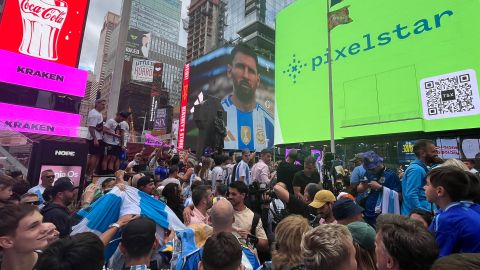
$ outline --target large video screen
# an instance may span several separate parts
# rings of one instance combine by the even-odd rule
[[[341,1],[330,8],[329,15],[325,1],[299,0],[278,14],[276,24],[276,111],[275,144],[330,140],[329,83],[329,61],[331,66],[335,135],[336,139],[373,135],[412,132],[430,132],[473,128],[480,127],[480,103],[477,78],[480,68],[480,50],[477,45],[480,34],[480,19],[477,15],[480,11],[480,0],[453,1],[449,0],[398,1],[388,0]],[[328,30],[330,26],[331,59],[328,59]]]
[[[225,47],[216,50],[192,62],[190,66],[186,130],[185,142],[187,147],[199,151],[204,151],[205,147],[215,145],[215,120],[218,116],[220,110],[226,127],[226,135],[224,139],[224,149],[248,149],[257,151],[273,147],[274,125],[274,63],[251,51],[229,47]]]

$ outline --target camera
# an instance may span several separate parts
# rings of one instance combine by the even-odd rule
[[[256,236],[249,234],[248,233],[246,241],[247,245],[250,245],[255,248],[257,246],[258,242],[258,238]]]

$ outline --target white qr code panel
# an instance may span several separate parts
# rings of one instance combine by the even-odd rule
[[[422,101],[424,119],[429,120],[480,114],[480,102],[477,79],[475,70],[470,69],[462,71],[426,78],[420,81],[420,86]]]

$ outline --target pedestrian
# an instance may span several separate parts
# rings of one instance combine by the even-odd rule
[[[294,175],[293,182],[293,186],[294,194],[300,199],[304,200],[303,196],[304,190],[307,184],[311,183],[318,184],[320,183],[320,175],[316,170],[315,163],[315,159],[311,156],[307,156],[304,161],[304,169],[298,172]]]
[[[301,167],[295,164],[295,162],[297,158],[297,150],[295,149],[291,149],[293,150],[290,150],[285,161],[280,162],[280,163],[277,170],[277,183],[281,182],[285,183],[287,188],[288,192],[293,194],[294,193],[293,188],[293,180],[294,176],[297,172],[301,171]]]

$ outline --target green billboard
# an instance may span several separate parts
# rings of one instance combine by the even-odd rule
[[[329,63],[331,61],[335,138],[340,139],[362,136],[411,132],[428,132],[474,128],[480,127],[480,102],[477,78],[480,68],[480,0],[448,0],[348,0],[340,1],[329,9],[325,0],[299,0],[278,14],[276,24],[276,71],[275,75],[276,91],[275,144],[330,140],[329,118]],[[328,30],[330,24],[331,58],[328,60]]]

